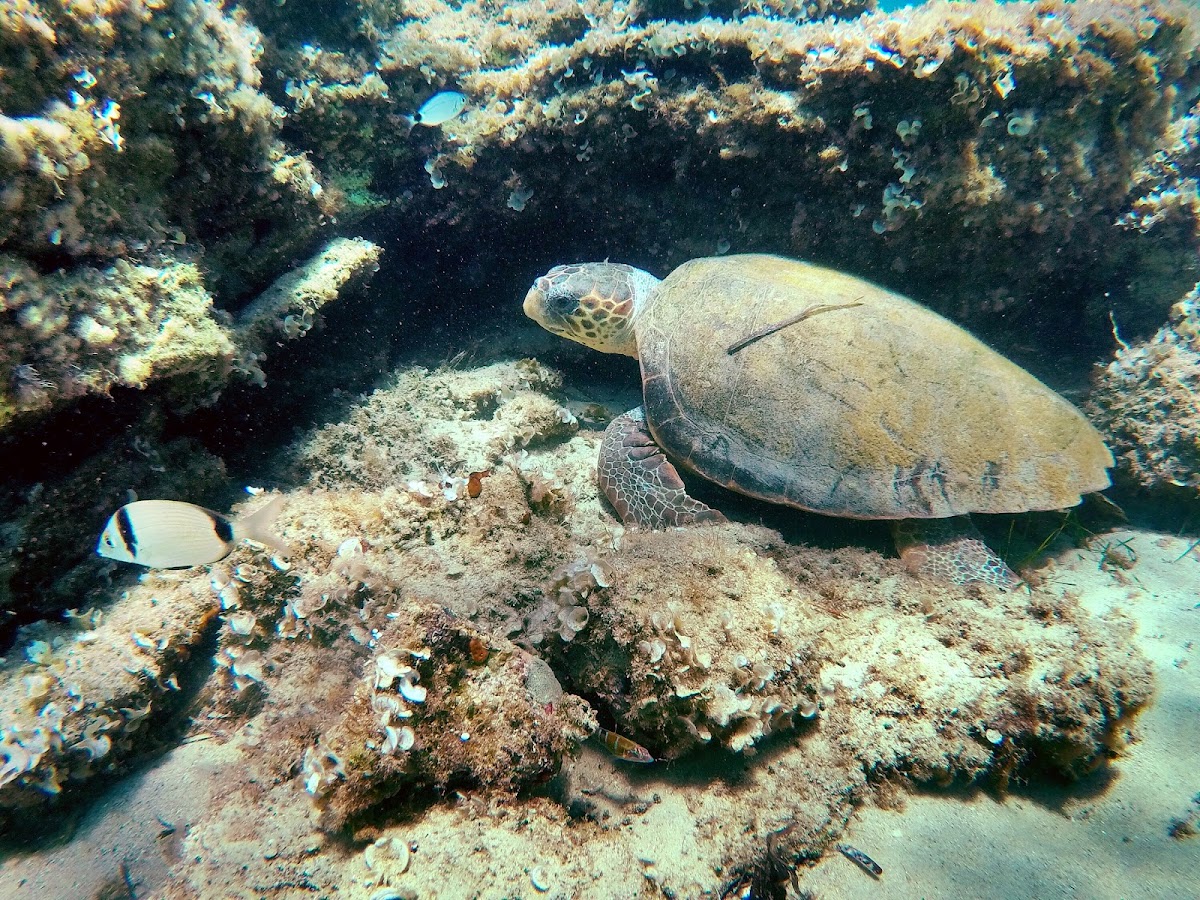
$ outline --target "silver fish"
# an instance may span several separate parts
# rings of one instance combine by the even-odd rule
[[[287,544],[270,530],[282,507],[284,499],[280,494],[253,512],[235,519],[186,502],[169,500],[148,500],[132,502],[120,508],[110,518],[99,538],[96,551],[100,556],[154,568],[184,568],[218,561],[228,555],[240,541],[248,539],[261,543],[284,555],[291,554]]]
[[[457,91],[441,91],[429,98],[418,110],[413,119],[414,123],[430,127],[437,126],[453,119],[461,113],[467,103],[467,96]]]

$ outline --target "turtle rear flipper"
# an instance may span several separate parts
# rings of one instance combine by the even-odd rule
[[[1012,590],[1022,582],[1002,559],[989,548],[967,515],[937,519],[905,519],[894,522],[892,530],[899,555],[910,572],[959,585],[982,583]]]
[[[674,466],[669,462],[648,430],[643,408],[639,407],[614,419],[606,429],[599,456],[598,469],[599,486],[625,524],[654,529],[684,526],[704,522],[724,522],[725,517],[705,504],[690,497]]]

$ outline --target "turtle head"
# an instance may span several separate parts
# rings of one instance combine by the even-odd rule
[[[617,353],[638,358],[637,343],[634,325],[636,316],[660,282],[647,272],[626,265],[603,262],[557,266],[537,280],[524,299],[524,312],[549,331],[603,352]]]

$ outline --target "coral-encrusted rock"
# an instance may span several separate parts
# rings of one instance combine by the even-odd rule
[[[204,579],[181,580],[169,576],[144,580],[104,609],[68,612],[69,625],[42,623],[24,629],[0,671],[0,827],[9,825],[12,810],[48,804],[98,774],[119,770],[124,760],[163,741],[163,713],[178,702],[184,665],[216,616],[218,600]]]
[[[340,722],[321,741],[319,754],[306,754],[301,773],[308,786],[324,803],[323,828],[338,829],[401,792],[420,789],[489,788],[512,793],[551,778],[558,770],[564,757],[596,728],[589,706],[579,698],[563,693],[546,663],[503,640],[485,638],[468,624],[431,603],[415,601],[408,604],[379,639],[377,656],[366,672]]]
[[[1020,766],[1042,765],[1073,776],[1102,761],[1130,717],[1148,700],[1151,688],[1146,660],[1131,651],[1128,629],[1120,623],[1098,621],[1074,604],[1039,592],[955,591],[924,583],[900,571],[900,564],[860,550],[828,551],[786,544],[766,529],[734,524],[652,533],[627,532],[621,550],[605,558],[612,586],[581,591],[591,616],[568,645],[554,635],[542,647],[568,689],[595,699],[620,731],[643,743],[657,756],[678,757],[709,741],[744,753],[775,731],[817,728],[829,742],[858,757],[865,771],[902,771],[922,782],[993,776],[1002,782]]]
[[[1170,321],[1152,339],[1118,351],[1113,361],[1102,371],[1089,403],[1097,424],[1105,431],[1117,461],[1117,475],[1141,489],[1195,499],[1200,493],[1200,357],[1200,284],[1172,308]]]
[[[67,272],[41,274],[15,257],[0,255],[0,291],[7,314],[0,318],[0,369],[10,377],[7,383],[0,381],[0,428],[16,414],[46,410],[54,404],[90,393],[107,393],[114,387],[146,388],[152,381],[174,380],[176,397],[186,397],[191,407],[214,396],[228,378],[234,346],[227,331],[214,319],[212,301],[196,265],[164,259],[136,265],[122,260],[104,269],[82,266]]]
[[[0,315],[0,373],[9,372],[9,382],[0,381],[0,430],[17,414],[39,412],[89,393],[108,394],[116,387],[144,389],[155,383],[163,387],[166,404],[181,412],[211,403],[234,374],[262,383],[264,377],[258,363],[285,340],[306,335],[323,307],[373,276],[382,249],[363,239],[334,238],[306,262],[283,275],[242,312],[232,330],[221,322],[198,266],[164,257],[138,264],[120,260],[104,270],[82,265],[68,271],[42,274],[15,257],[0,254],[0,308],[9,314]]]
[[[828,263],[901,289],[913,283],[937,310],[1019,344],[1038,326],[1074,341],[1079,329],[1102,341],[1108,309],[1138,304],[1159,317],[1179,290],[1156,247],[1193,244],[1197,209],[1180,206],[1172,228],[1147,233],[1111,227],[1150,187],[1130,177],[1174,136],[1173,124],[1194,100],[1200,72],[1200,16],[1192,3],[1172,2],[927,3],[900,11],[799,21],[793,9],[819,14],[839,4],[654,2],[630,5],[595,2],[363,4],[357,31],[310,0],[291,0],[285,9],[257,0],[247,7],[265,23],[312,9],[311,29],[275,29],[262,68],[287,80],[288,123],[324,169],[359,186],[390,187],[399,216],[468,248],[475,269],[505,271],[517,242],[537,241],[545,258],[564,258],[581,233],[615,256],[636,251],[638,265],[663,275],[685,260],[721,251],[768,251]],[[379,140],[401,128],[398,112],[415,110],[442,83],[456,83],[470,98],[461,116],[437,129],[417,129],[408,140]],[[731,15],[739,5],[765,15]]]
[[[279,137],[284,115],[260,89],[261,33],[243,17],[210,0],[152,5],[121,0],[79,8],[66,3],[30,1],[0,9],[0,57],[21,64],[6,64],[0,86],[0,249],[38,259],[52,253],[60,266],[64,257],[110,259],[151,246],[175,252],[179,243],[205,248],[209,270],[243,286],[263,282],[310,239],[327,207],[313,164],[289,151]]]
[[[794,583],[769,559],[760,558],[753,548],[770,539],[767,532],[735,526],[677,530],[667,533],[626,533],[621,552],[603,559],[602,588],[587,566],[567,566],[568,584],[553,578],[547,591],[558,605],[575,604],[589,610],[586,626],[571,634],[569,644],[558,632],[544,636],[543,651],[563,678],[567,688],[600,699],[617,730],[646,744],[657,757],[676,758],[711,740],[736,751],[746,750],[778,729],[786,729],[816,711],[821,660],[820,634],[829,614],[803,609]],[[538,632],[538,622],[531,620],[530,629]]]

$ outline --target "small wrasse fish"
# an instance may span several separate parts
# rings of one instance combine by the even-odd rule
[[[616,758],[625,761],[644,764],[654,763],[655,759],[645,747],[625,737],[603,728],[597,728],[596,736],[600,738],[608,752]]]
[[[242,539],[259,542],[284,555],[291,555],[286,543],[271,531],[272,524],[282,508],[284,499],[280,494],[253,512],[233,520],[221,514],[187,502],[168,500],[135,501],[124,506],[111,516],[99,538],[96,551],[100,556],[154,568],[184,568],[218,561],[227,556]]]

